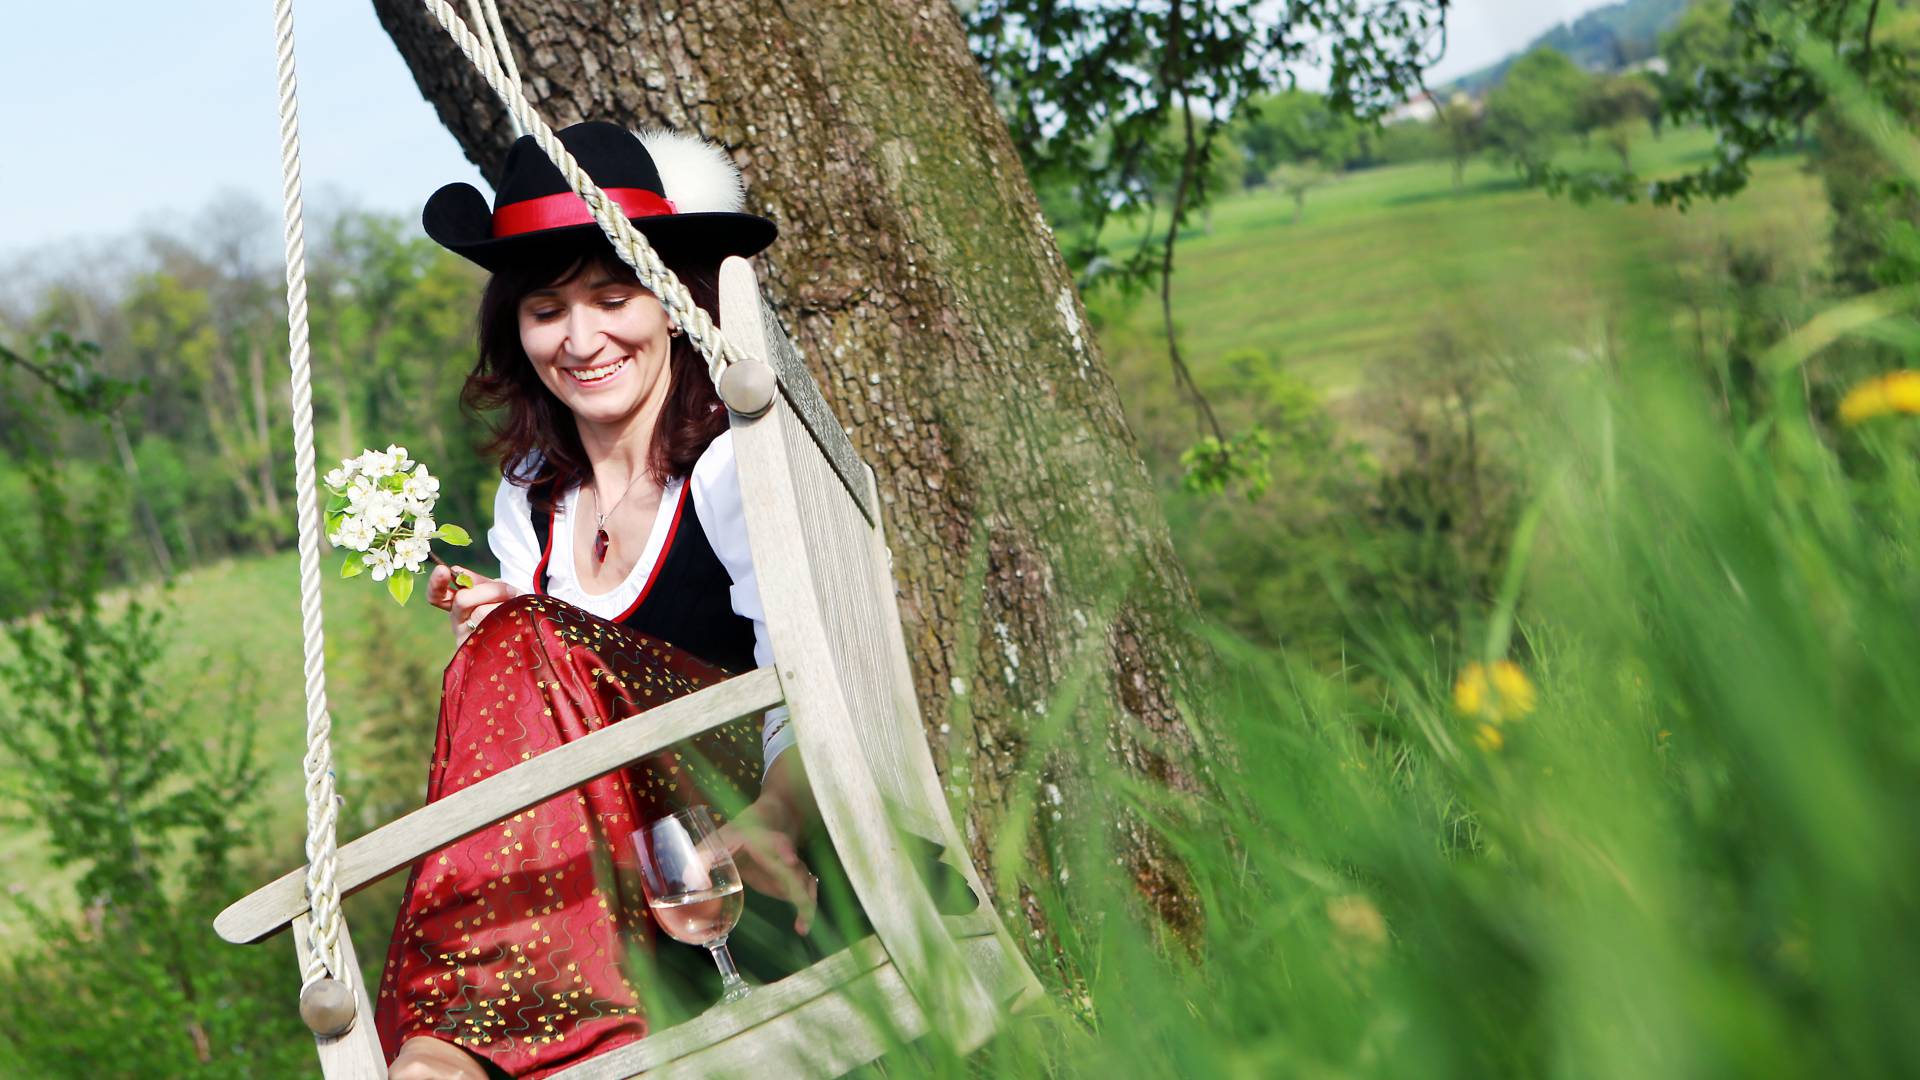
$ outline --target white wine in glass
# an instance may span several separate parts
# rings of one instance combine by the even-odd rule
[[[723,1002],[737,1001],[751,991],[738,972],[727,948],[727,939],[741,915],[744,903],[741,879],[730,855],[717,838],[717,829],[705,807],[695,806],[652,822],[634,835],[645,893],[653,915],[662,930],[677,941],[709,949],[723,977]]]

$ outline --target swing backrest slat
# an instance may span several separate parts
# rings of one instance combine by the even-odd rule
[[[734,446],[755,570],[772,646],[815,801],[865,913],[929,1019],[959,1045],[969,1047],[987,1038],[995,1023],[995,1005],[963,962],[907,852],[902,837],[910,832],[933,840],[953,857],[957,843],[944,804],[927,796],[938,789],[911,685],[898,684],[905,666],[893,656],[899,627],[884,547],[853,491],[874,491],[863,465],[860,488],[849,486],[799,415],[799,405],[818,394],[807,371],[788,364],[770,408],[758,417],[732,416]],[[762,299],[747,261],[730,257],[720,272],[720,325],[748,363],[768,363],[773,352],[786,352],[777,321]]]

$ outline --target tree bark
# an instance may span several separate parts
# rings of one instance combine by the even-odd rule
[[[695,131],[729,147],[746,177],[749,207],[777,221],[782,237],[758,262],[771,299],[830,403],[879,479],[917,688],[948,789],[969,812],[964,831],[981,865],[1018,789],[1042,782],[1067,813],[1102,813],[1085,777],[1057,753],[1043,760],[1040,777],[1024,776],[1031,736],[1066,679],[1095,673],[1066,742],[1106,750],[1132,772],[1179,789],[1194,790],[1203,776],[1175,702],[1198,653],[1183,624],[1195,603],[1085,311],[948,0],[730,0],[638,6],[579,0],[501,0],[502,18],[531,100],[554,127],[593,118]],[[373,0],[375,9],[440,117],[484,174],[495,179],[511,134],[503,109],[416,0]],[[1112,834],[1138,888],[1164,919],[1187,926],[1195,912],[1176,864],[1125,822]],[[1054,873],[1063,826],[1050,805],[1037,823],[1039,872]]]

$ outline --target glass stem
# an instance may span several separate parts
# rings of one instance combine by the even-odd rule
[[[707,946],[723,977],[723,991],[722,1002],[732,1002],[744,997],[750,992],[750,988],[740,974],[732,959],[725,940]]]

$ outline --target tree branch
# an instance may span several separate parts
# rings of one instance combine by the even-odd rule
[[[1871,0],[1863,33],[1862,51],[1860,65],[1863,84],[1870,83],[1872,71],[1873,38],[1878,14],[1882,0]]]
[[[1200,150],[1196,137],[1190,101],[1180,84],[1172,87],[1174,107],[1181,111],[1185,142],[1181,169],[1174,193],[1160,274],[1160,295],[1169,359],[1177,380],[1190,395],[1202,420],[1217,441],[1224,445],[1226,438],[1214,412],[1180,353],[1172,309],[1172,277],[1176,244],[1189,189],[1195,178]],[[1170,21],[1170,45],[1177,46],[1180,39],[1181,4],[1176,0]],[[1178,50],[1170,46],[1169,56]]]

